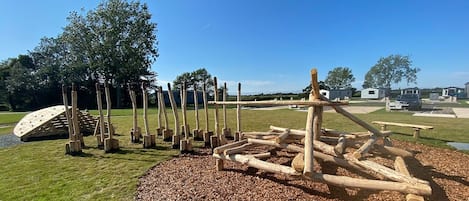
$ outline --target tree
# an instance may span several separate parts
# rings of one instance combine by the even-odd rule
[[[210,88],[213,87],[213,81],[212,77],[205,68],[201,68],[191,72],[185,72],[180,75],[179,74],[173,82],[174,88],[179,90],[182,83],[186,82],[186,87],[189,89],[193,88],[193,85],[196,84],[199,91],[201,91],[203,86],[203,83],[206,83],[207,87],[207,91],[209,92],[214,91]]]
[[[156,32],[156,24],[150,21],[151,17],[146,4],[141,4],[138,2],[129,2],[122,0],[111,0],[102,3],[94,10],[89,11],[86,16],[79,15],[77,12],[72,12],[68,19],[70,23],[64,28],[64,32],[62,36],[67,46],[69,56],[65,56],[65,62],[68,67],[77,71],[86,76],[86,79],[90,79],[95,81],[102,80],[110,82],[117,88],[116,92],[117,96],[117,107],[119,107],[120,99],[120,87],[130,83],[140,82],[142,77],[149,77],[156,76],[156,73],[150,71],[151,64],[155,61],[158,56]]]
[[[329,86],[334,89],[338,89],[351,88],[351,83],[355,81],[355,77],[353,75],[351,70],[347,67],[335,67],[334,69],[328,72],[328,76],[326,77],[325,84]]]
[[[310,83],[308,86],[306,86],[303,90],[302,88],[302,93],[298,96],[301,98],[308,98],[310,93],[312,89],[312,87]],[[318,83],[320,91],[321,89],[330,90],[330,87],[326,85],[324,81],[319,81]]]
[[[380,58],[378,62],[369,70],[365,76],[365,80],[362,88],[379,87],[390,89],[391,88],[391,84],[395,83],[396,84],[400,82],[404,79],[406,80],[407,84],[412,83],[416,83],[417,77],[417,73],[421,70],[416,67],[412,67],[412,62],[409,56],[404,56],[397,54],[386,57]]]

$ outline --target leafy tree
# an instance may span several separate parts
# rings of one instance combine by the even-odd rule
[[[369,70],[365,76],[365,80],[362,88],[377,87],[387,88],[390,89],[392,84],[401,82],[404,78],[407,82],[407,84],[412,83],[416,83],[417,77],[417,73],[421,70],[416,67],[412,67],[412,62],[409,56],[404,56],[398,54],[380,58],[378,62]]]
[[[312,87],[310,83],[308,86],[306,86],[303,90],[302,88],[302,93],[300,94],[299,95],[300,98],[308,98],[310,93],[312,89]],[[323,81],[319,81],[318,83],[320,91],[321,89],[330,90],[330,87],[326,85],[327,84]]]
[[[174,88],[179,90],[182,83],[186,82],[186,85],[188,89],[194,88],[193,87],[193,85],[196,84],[199,91],[201,91],[203,86],[203,83],[206,83],[207,87],[207,91],[212,92],[210,91],[214,91],[210,88],[213,87],[213,81],[212,77],[205,68],[201,68],[191,72],[185,72],[180,75],[179,74],[173,82]]]
[[[353,75],[351,70],[347,67],[337,67],[332,70],[328,72],[328,76],[326,77],[325,84],[329,86],[334,89],[338,89],[351,88],[351,83],[355,81],[355,77]]]

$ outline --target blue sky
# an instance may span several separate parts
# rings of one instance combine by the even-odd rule
[[[201,68],[206,68],[211,74],[228,83],[229,91],[233,93],[237,82],[241,82],[245,93],[268,92],[298,92],[309,83],[309,70],[313,67],[318,68],[320,80],[324,80],[330,70],[338,66],[350,67],[357,81],[352,85],[360,89],[366,72],[382,57],[392,54],[410,55],[415,66],[422,69],[418,74],[417,86],[421,88],[455,86],[462,87],[469,79],[469,1],[344,1],[291,1],[265,0],[253,1],[185,0],[167,1],[147,1],[150,11],[153,15],[152,21],[158,23],[159,57],[152,67],[161,83],[170,82],[179,74]],[[37,45],[41,37],[54,37],[61,33],[70,11],[90,10],[96,7],[100,1],[82,0],[49,0],[35,1],[17,0],[1,2],[0,23],[0,60],[26,53]],[[414,87],[403,82],[392,87]]]

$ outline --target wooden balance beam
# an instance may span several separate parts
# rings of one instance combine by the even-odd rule
[[[425,130],[429,129],[433,129],[433,126],[420,125],[412,124],[401,123],[393,122],[376,121],[372,121],[373,124],[377,124],[381,126],[381,130],[386,130],[386,127],[389,126],[396,126],[405,127],[409,127],[414,129],[413,137],[417,139],[419,138],[421,129]]]

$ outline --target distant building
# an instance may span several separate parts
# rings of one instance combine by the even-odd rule
[[[442,96],[445,97],[450,97],[465,98],[467,97],[464,88],[454,87],[447,87],[442,89]],[[467,85],[466,86],[467,88]]]
[[[416,94],[420,95],[420,91],[419,88],[415,87],[414,88],[410,88],[402,89],[401,91],[401,95],[406,94]]]
[[[380,99],[384,98],[386,93],[386,89],[382,88],[366,88],[368,89],[363,89],[361,92],[361,98],[364,99]]]
[[[465,86],[466,98],[469,98],[469,82],[465,83]]]
[[[320,94],[327,98],[331,100],[337,100],[335,99],[343,100],[351,98],[352,94],[352,90],[350,89],[335,89],[327,90],[321,89],[320,92]]]

